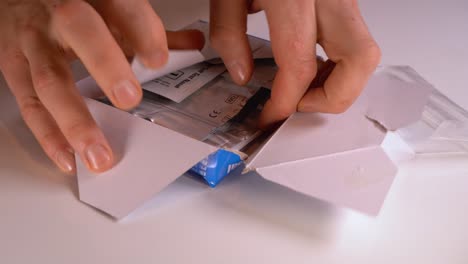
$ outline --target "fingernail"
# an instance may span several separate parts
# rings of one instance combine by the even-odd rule
[[[111,157],[109,151],[103,145],[99,144],[96,143],[89,146],[85,149],[85,156],[87,160],[88,166],[94,170],[99,171],[101,171],[109,167],[110,167]]]
[[[167,63],[168,57],[168,53],[160,50],[158,50],[143,56],[140,58],[145,66],[149,68],[159,68],[163,66]]]
[[[61,170],[67,173],[72,173],[75,169],[75,159],[73,150],[69,149],[66,149],[68,150],[58,152],[56,158],[57,163]]]
[[[246,67],[245,67],[238,61],[233,61],[227,66],[230,73],[238,84],[245,84],[247,81],[247,77],[245,71],[246,71]]]
[[[112,91],[118,107],[124,108],[124,109],[133,107],[139,102],[140,98],[140,94],[139,90],[133,83],[133,82],[126,80],[120,82],[115,85]]]

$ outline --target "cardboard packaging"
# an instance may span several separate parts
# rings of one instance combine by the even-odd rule
[[[254,148],[244,162],[247,171],[253,171],[268,180],[296,191],[341,206],[352,208],[370,215],[377,215],[396,175],[398,163],[411,158],[415,153],[394,131],[408,126],[420,120],[432,90],[430,85],[421,78],[411,68],[388,66],[379,68],[372,77],[364,91],[351,108],[343,114],[297,113],[288,118],[272,135]],[[92,99],[85,99],[91,112],[118,155],[118,163],[110,171],[97,175],[90,173],[77,157],[79,196],[82,201],[119,219],[127,215],[208,156],[220,150],[216,147],[150,122]],[[160,71],[149,71],[136,62],[132,65],[139,80],[148,81],[210,58],[201,51],[171,51],[168,65]],[[99,95],[96,85],[90,78],[77,83],[83,95],[93,98]],[[261,56],[272,56],[260,46]]]

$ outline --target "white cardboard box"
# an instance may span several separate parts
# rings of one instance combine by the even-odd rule
[[[247,171],[254,171],[266,179],[301,193],[327,201],[340,206],[346,206],[374,216],[378,213],[396,175],[398,162],[411,158],[414,153],[397,134],[390,132],[419,121],[432,87],[408,67],[388,66],[379,68],[372,77],[363,93],[349,110],[340,115],[313,113],[296,113],[283,123],[265,143],[245,161]],[[216,152],[217,148],[91,99],[85,99],[88,107],[119,157],[118,162],[110,171],[97,175],[90,173],[77,157],[77,166],[80,200],[117,218],[122,218],[144,203],[211,153]],[[139,81],[147,81],[213,57],[213,51],[206,48],[202,51],[170,51],[168,64],[161,70],[149,71],[136,61],[131,65]],[[93,98],[102,94],[92,79],[88,78],[77,83],[84,96]]]
[[[418,120],[429,95],[429,88],[405,75],[404,69],[412,72],[410,68],[386,67],[380,69],[375,73],[362,95],[348,111],[340,115],[313,113],[297,113],[290,117],[257,152],[246,160],[247,169],[255,171],[266,179],[294,190],[338,205],[352,208],[373,215],[377,214],[383,203],[397,171],[396,165],[400,160],[411,158],[412,151],[396,134],[388,132],[386,128],[394,130],[412,123]],[[117,164],[110,171],[97,175],[90,173],[82,163],[78,162],[79,199],[117,218],[122,218],[144,203],[208,155],[217,150],[216,148],[91,99],[85,100],[94,117],[115,150],[120,156]],[[169,69],[185,57],[194,57],[188,52],[171,52]]]

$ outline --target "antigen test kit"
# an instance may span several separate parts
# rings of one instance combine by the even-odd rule
[[[233,169],[240,165],[246,166],[244,170],[258,174],[264,178],[295,191],[341,206],[349,207],[375,216],[381,207],[397,172],[398,163],[411,158],[415,153],[409,143],[405,142],[399,132],[405,129],[406,133],[421,120],[421,116],[436,91],[410,68],[393,66],[380,67],[372,77],[364,91],[351,108],[343,114],[297,113],[291,116],[276,130],[266,134],[256,128],[256,119],[269,95],[269,91],[276,70],[268,41],[250,37],[256,66],[252,80],[245,88],[235,85],[213,51],[208,46],[202,51],[171,51],[168,65],[159,71],[146,70],[136,60],[132,66],[145,91],[142,103],[134,110],[127,112],[115,108],[100,96],[99,89],[91,78],[81,80],[77,84],[83,95],[87,96],[86,102],[91,112],[119,157],[117,164],[110,171],[97,175],[90,173],[82,163],[78,161],[78,181],[80,200],[117,218],[122,218],[143,204],[180,176],[190,170],[200,174],[213,187]],[[191,26],[206,32],[207,25],[201,21]]]

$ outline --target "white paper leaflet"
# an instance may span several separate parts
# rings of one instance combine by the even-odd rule
[[[168,74],[150,81],[142,85],[143,89],[160,95],[172,100],[173,101],[179,103],[203,86],[227,70],[222,64],[216,65],[205,62],[202,62]]]
[[[217,54],[208,43],[201,52],[206,61],[183,68],[181,67],[161,77],[154,79],[144,78],[145,83],[142,86],[143,89],[165,97],[175,102],[180,103],[199,89],[227,70]],[[249,36],[248,40],[250,44],[254,59],[266,59],[269,66],[273,56],[270,43],[268,41]],[[257,60],[258,65],[254,73],[253,80],[258,82],[253,85],[271,88],[273,78],[275,69],[271,67],[262,67],[261,60]],[[209,28],[207,23],[199,21],[185,28],[190,29],[197,29],[204,33],[206,39],[208,35]],[[188,59],[194,62],[197,58],[195,56]]]

